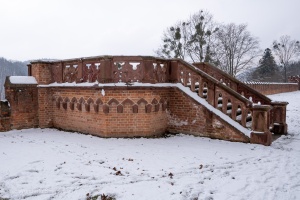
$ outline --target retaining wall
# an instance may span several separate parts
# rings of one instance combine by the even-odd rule
[[[259,82],[245,82],[246,85],[252,88],[265,95],[268,95],[281,93],[297,91],[299,90],[298,84],[296,83],[277,83]]]

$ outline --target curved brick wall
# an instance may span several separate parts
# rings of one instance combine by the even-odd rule
[[[80,88],[66,88],[58,87],[56,88],[39,88],[39,96],[44,98],[39,98],[39,117],[40,127],[53,127],[73,131],[77,131],[105,137],[133,137],[137,136],[142,137],[160,135],[166,132],[167,126],[166,106],[168,102],[166,96],[167,94],[166,89],[150,90],[126,90],[115,88],[105,89],[105,96],[102,95],[102,89]]]

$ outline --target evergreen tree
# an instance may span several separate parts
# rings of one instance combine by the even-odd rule
[[[277,70],[277,66],[274,58],[272,54],[272,51],[268,48],[266,49],[265,50],[263,56],[260,60],[259,63],[259,70],[262,75],[266,75],[271,74]]]
[[[271,49],[267,48],[267,50],[266,48],[262,57],[259,61],[259,65],[257,69],[254,71],[253,76],[252,74],[254,80],[261,81],[281,81],[277,79],[280,79],[279,71],[277,65],[273,56],[272,53]]]

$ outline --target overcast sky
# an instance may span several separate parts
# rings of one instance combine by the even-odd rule
[[[0,57],[22,61],[31,59],[48,58],[62,59],[102,55],[154,55],[154,51],[160,46],[164,30],[178,21],[187,19],[192,14],[202,9],[209,11],[217,22],[230,23],[247,23],[249,31],[255,36],[259,38],[262,50],[269,47],[274,39],[278,39],[282,35],[289,35],[294,39],[300,40],[300,0],[36,0],[0,0]]]

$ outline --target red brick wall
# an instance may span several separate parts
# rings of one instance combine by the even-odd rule
[[[38,63],[32,63],[31,66],[31,76],[35,77],[39,85],[40,84],[50,84],[52,80],[51,73],[50,65],[48,63],[44,63],[40,62]]]
[[[48,128],[53,127],[53,106],[52,97],[53,97],[51,89],[46,87],[39,87],[38,90],[38,108],[39,126],[41,128]]]
[[[42,128],[51,127],[72,131],[76,131],[96,135],[103,137],[113,137],[158,136],[167,132],[191,134],[201,136],[236,141],[248,142],[249,140],[232,126],[178,89],[176,88],[156,88],[110,87],[104,88],[105,93],[104,97],[101,92],[102,88],[82,87],[36,87],[20,86],[13,88],[10,87],[6,88],[6,94],[11,105],[11,128],[16,129],[36,127],[38,126]],[[72,99],[76,99],[74,105],[74,109],[71,109]],[[98,99],[98,112],[94,107],[97,103]],[[133,109],[136,105],[137,109]]]
[[[112,89],[105,89],[105,96],[102,96],[101,89],[83,88],[64,88],[59,87],[55,88],[39,88],[39,105],[40,127],[51,127],[60,128],[66,130],[76,131],[98,135],[104,137],[123,137],[146,136],[160,135],[166,132],[167,126],[167,121],[166,112],[162,110],[162,103],[158,104],[159,106],[158,110],[155,110],[155,103],[152,102],[155,98],[158,103],[162,100],[165,100],[168,90],[166,89],[141,89],[133,90],[110,88]],[[65,108],[63,104],[67,97],[71,101],[74,97],[78,101],[74,105],[74,111],[70,107],[70,102],[65,103]],[[128,98],[127,103],[123,103],[123,113],[117,113],[117,107],[121,103]],[[98,99],[102,100],[102,105],[99,105],[99,110],[97,113],[94,109],[94,105]],[[79,105],[83,107],[78,111],[77,104],[81,98],[85,101]],[[151,112],[147,113],[145,109],[146,105],[152,105]],[[138,113],[133,113],[133,105],[138,105]],[[86,106],[89,99],[93,101],[90,105],[89,110]],[[106,106],[109,108],[109,112],[105,113],[102,108]],[[143,98],[147,103],[137,103]]]
[[[248,138],[239,133],[239,131],[195,101],[178,89],[172,88],[140,88],[132,89],[116,87],[105,88],[105,97],[101,93],[102,88],[71,88],[65,87],[47,88],[39,87],[39,109],[40,127],[52,127],[92,134],[104,137],[120,137],[149,136],[160,135],[166,132],[193,134],[194,135],[237,141],[247,142]],[[94,109],[94,105],[98,99],[102,100],[97,113]],[[74,104],[74,111],[70,106],[73,97],[78,102]],[[118,112],[117,106],[124,105],[122,114]],[[78,109],[77,104],[81,98],[85,101],[81,103],[81,110]],[[137,113],[133,113],[133,105],[137,105],[138,109]],[[106,105],[109,110],[108,114],[103,110]],[[88,109],[86,102],[93,100]],[[151,107],[147,111],[146,106]],[[127,98],[127,103],[124,102]]]
[[[10,124],[10,128],[13,129],[18,129],[38,127],[38,104],[37,89],[36,85],[12,85],[10,86],[6,86],[6,99],[9,101],[11,109]]]
[[[265,95],[269,95],[274,94],[288,92],[298,91],[298,84],[293,83],[279,84],[281,83],[275,84],[261,83],[257,83],[249,84],[249,83],[245,85],[247,85],[252,88],[256,90]]]
[[[11,130],[10,129],[10,109],[7,101],[0,101],[0,132],[5,131]]]

